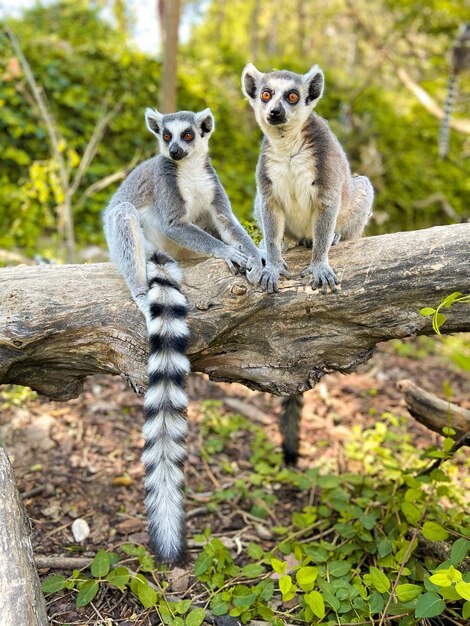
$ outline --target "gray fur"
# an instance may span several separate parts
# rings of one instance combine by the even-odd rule
[[[458,77],[464,70],[470,70],[470,23],[463,26],[462,30],[453,47],[451,53],[451,63],[448,87],[448,94],[446,99],[442,121],[439,134],[439,155],[441,159],[447,157],[449,149],[450,129],[450,121],[457,96],[458,86]]]
[[[281,397],[280,430],[283,440],[282,444],[284,460],[287,465],[295,465],[298,459],[299,443],[299,433],[301,414],[304,403],[303,394],[295,394],[288,396]]]
[[[266,264],[260,282],[269,292],[278,291],[278,281],[281,276],[289,277],[288,268],[282,256],[282,244],[284,236],[312,247],[311,264],[301,272],[301,276],[311,275],[310,283],[313,288],[321,288],[323,293],[337,290],[338,278],[330,266],[328,256],[330,246],[342,240],[360,237],[371,214],[374,191],[369,180],[364,176],[352,177],[346,154],[326,122],[312,111],[323,93],[324,77],[319,67],[315,65],[303,76],[286,70],[263,74],[249,63],[242,73],[242,90],[254,109],[256,118],[264,134],[257,170],[257,193],[255,201],[255,216],[263,234],[263,252]],[[300,414],[303,402],[301,393],[283,399],[280,421],[285,463],[295,463],[298,455]],[[296,104],[289,103],[287,95],[293,90],[300,96]],[[271,96],[265,103],[260,97],[265,89]]]
[[[239,268],[248,272],[248,279],[255,283],[255,275],[260,269],[259,251],[232,212],[229,200],[208,158],[208,140],[214,129],[214,121],[209,109],[197,114],[185,111],[168,115],[147,109],[146,120],[149,130],[158,137],[161,153],[137,166],[128,176],[114,195],[104,213],[104,225],[111,258],[125,278],[134,299],[147,317],[148,313],[145,297],[147,290],[145,262],[156,251],[164,251],[177,260],[197,255],[215,256],[224,259],[233,273]],[[180,160],[173,160],[169,154],[172,144],[186,155]],[[184,142],[180,135],[185,128],[191,128],[195,138],[189,143]],[[165,131],[173,134],[168,144],[163,138]]]
[[[242,74],[242,90],[249,100],[264,135],[257,171],[257,196],[255,202],[255,216],[263,232],[265,244],[266,264],[261,277],[261,285],[267,287],[269,292],[278,291],[279,278],[288,274],[281,250],[284,235],[295,241],[312,239],[312,260],[300,276],[311,275],[310,283],[313,288],[321,288],[324,294],[329,289],[335,292],[338,279],[328,262],[328,251],[333,242],[360,236],[371,213],[374,190],[366,177],[353,177],[344,151],[325,120],[314,113],[313,108],[323,93],[324,78],[319,66],[313,66],[304,76],[283,70],[263,74],[249,63]],[[288,95],[293,91],[299,95],[298,103],[289,103]],[[266,103],[260,97],[266,89],[271,97]]]
[[[181,274],[173,259],[183,259],[199,255],[214,256],[224,259],[232,272],[245,271],[252,282],[258,282],[262,264],[257,248],[233,214],[229,200],[208,157],[208,140],[214,129],[214,119],[209,109],[196,113],[185,111],[168,115],[147,108],[145,116],[147,127],[159,140],[160,154],[142,163],[131,172],[113,196],[103,215],[105,232],[111,259],[125,279],[133,298],[145,315],[150,339],[149,384],[144,404],[146,417],[144,428],[146,446],[143,456],[146,472],[147,505],[151,542],[158,559],[171,563],[181,560],[184,554],[184,476],[182,467],[186,452],[185,444],[187,399],[184,393],[184,378],[190,370],[185,351],[189,332],[185,318],[187,303],[180,289]]]

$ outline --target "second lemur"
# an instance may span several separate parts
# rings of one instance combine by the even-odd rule
[[[242,90],[254,110],[256,119],[264,134],[257,170],[257,193],[255,203],[255,216],[262,231],[265,262],[261,283],[269,292],[278,291],[280,276],[290,277],[281,249],[283,237],[312,246],[311,263],[301,272],[301,276],[310,275],[310,285],[326,294],[329,288],[336,292],[339,280],[329,263],[328,252],[332,244],[342,240],[360,237],[372,212],[373,189],[369,179],[363,176],[353,176],[344,150],[324,119],[312,111],[324,92],[324,74],[316,64],[304,75],[285,70],[266,73],[259,72],[252,64],[247,64],[242,75]],[[298,453],[298,425],[303,396],[297,395],[284,400],[281,424],[285,461],[295,463]]]
[[[187,399],[183,386],[191,365],[185,355],[189,332],[186,320],[187,302],[180,288],[181,274],[173,259],[182,259],[199,254],[223,258],[234,273],[241,268],[254,283],[258,281],[261,262],[256,246],[232,213],[230,202],[208,158],[208,141],[214,129],[214,117],[209,109],[196,113],[186,111],[165,115],[148,108],[145,114],[147,127],[159,140],[160,154],[142,163],[131,172],[114,195],[104,213],[104,225],[111,258],[126,281],[133,298],[146,317],[150,348],[148,390],[145,397],[144,452],[146,503],[151,544],[160,562],[173,563],[181,561],[185,550],[184,477]]]

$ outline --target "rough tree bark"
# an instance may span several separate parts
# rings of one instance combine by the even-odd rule
[[[40,588],[40,584],[34,561],[30,533],[30,523],[16,486],[12,470],[5,450],[0,446],[0,530],[0,613],[2,626],[48,626],[48,621],[44,599]]]
[[[371,356],[377,343],[416,334],[432,334],[431,322],[418,314],[420,308],[437,304],[452,291],[470,292],[470,223],[380,236],[340,244],[331,250],[330,260],[342,282],[342,288],[336,295],[313,292],[298,276],[299,270],[307,265],[311,253],[298,247],[285,254],[294,279],[281,282],[279,294],[269,295],[248,285],[244,277],[232,276],[222,261],[212,259],[183,266],[185,274],[184,290],[189,299],[192,337],[189,354],[193,370],[208,373],[212,379],[243,383],[252,388],[283,394],[310,389],[324,374],[333,371],[350,372]],[[0,383],[15,383],[29,386],[54,399],[66,400],[78,394],[84,377],[94,373],[123,374],[135,389],[141,392],[145,389],[147,348],[146,333],[143,317],[129,296],[126,286],[110,264],[93,265],[20,267],[0,269]],[[441,331],[446,333],[470,330],[470,313],[465,305],[457,304],[445,312],[449,316]]]
[[[403,393],[407,408],[411,416],[427,428],[442,435],[442,429],[446,426],[451,426],[455,431],[455,438],[459,439],[470,432],[470,411],[448,401],[441,399],[419,387],[412,380],[400,380],[397,385],[398,389]]]
[[[159,0],[159,13],[163,55],[163,62],[160,91],[159,106],[159,110],[163,113],[168,113],[175,112],[177,108],[177,64],[178,42],[178,34],[180,14],[180,0]]]

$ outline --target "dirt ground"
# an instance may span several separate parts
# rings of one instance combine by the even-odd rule
[[[6,447],[14,466],[17,482],[33,524],[33,543],[36,555],[92,556],[98,548],[113,549],[126,541],[147,544],[143,498],[143,468],[139,460],[143,442],[141,433],[143,401],[119,377],[90,377],[81,396],[66,403],[52,402],[43,397],[34,398],[28,390],[23,393],[5,388],[0,392],[0,439]],[[371,360],[352,375],[331,374],[306,395],[302,426],[301,469],[318,466],[342,470],[343,448],[354,425],[370,426],[386,411],[406,416],[403,399],[396,388],[396,382],[406,377],[442,397],[444,384],[451,385],[452,401],[470,409],[470,377],[454,367],[442,355],[426,352],[435,344],[430,340],[413,340],[405,350],[388,345],[381,346]],[[276,420],[280,400],[268,394],[253,392],[239,385],[215,384],[200,375],[192,375],[188,384],[190,431],[187,469],[188,499],[188,537],[210,526],[216,536],[249,540],[263,535],[259,525],[248,516],[241,517],[225,503],[217,513],[209,514],[205,506],[205,494],[221,486],[217,459],[207,462],[199,453],[201,446],[199,427],[202,401],[209,399],[239,399],[239,412],[261,424],[276,446],[280,443]],[[152,624],[152,618],[143,616],[141,605],[123,601],[117,589],[102,601],[97,616],[95,608],[75,609],[72,595],[48,598],[49,615],[52,624]],[[250,451],[245,449],[244,433],[235,433],[232,443],[224,452],[224,460],[236,466],[238,478],[249,466]],[[409,427],[419,448],[433,444],[440,438],[409,418]],[[76,518],[86,519],[90,529],[90,535],[78,545],[73,537],[70,526]],[[190,561],[194,561],[199,551],[190,542]],[[54,572],[42,569],[41,577]],[[283,501],[289,506],[287,493]]]

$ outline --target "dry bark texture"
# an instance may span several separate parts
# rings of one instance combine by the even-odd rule
[[[189,353],[193,370],[208,373],[212,379],[239,382],[256,389],[284,394],[310,389],[325,373],[333,371],[350,372],[370,357],[379,342],[411,335],[432,333],[431,322],[418,314],[421,307],[437,305],[444,296],[454,291],[470,292],[470,223],[380,236],[340,244],[331,250],[330,261],[342,281],[342,289],[336,294],[323,295],[310,289],[297,275],[308,264],[310,252],[297,247],[285,254],[294,279],[281,282],[280,293],[269,295],[249,285],[243,277],[232,276],[222,261],[212,259],[183,266],[185,274],[184,290],[189,299],[192,338]],[[15,383],[29,386],[54,399],[66,400],[78,394],[84,377],[97,372],[123,374],[135,389],[142,393],[146,383],[147,340],[143,317],[129,296],[125,283],[109,263],[93,265],[20,267],[0,269],[0,383]],[[457,304],[447,311],[448,318],[442,332],[470,331],[470,313],[465,305]]]
[[[411,416],[432,431],[442,434],[442,429],[447,426],[451,426],[455,431],[455,438],[459,439],[470,432],[470,411],[448,401],[439,398],[423,389],[410,380],[403,380],[398,382],[397,387],[403,394],[409,412]]]
[[[48,621],[44,599],[40,588],[40,584],[34,561],[30,533],[30,523],[16,486],[9,460],[4,449],[0,447],[0,568],[0,621],[3,626],[48,626]]]

